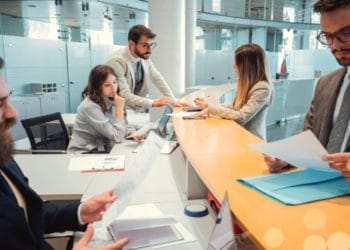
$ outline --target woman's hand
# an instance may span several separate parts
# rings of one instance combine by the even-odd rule
[[[117,108],[120,107],[123,109],[124,109],[125,99],[122,97],[116,94],[114,97],[114,104]]]
[[[146,137],[146,134],[141,134],[143,135],[137,135],[133,136],[133,140],[139,143],[143,141]]]
[[[124,118],[124,107],[125,99],[116,94],[114,97],[115,113],[115,118],[118,120],[123,120]]]
[[[196,98],[194,101],[196,105],[203,109],[206,109],[208,107],[208,103],[201,98]]]

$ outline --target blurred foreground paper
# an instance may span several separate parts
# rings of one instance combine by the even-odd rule
[[[160,151],[164,144],[164,140],[153,132],[150,132],[147,138],[143,143],[140,148],[139,152],[132,160],[123,177],[117,184],[114,190],[114,194],[117,198],[108,208],[104,214],[102,221],[104,226],[106,227],[118,217],[122,212],[129,204],[135,193],[137,189],[150,171],[151,168],[154,162],[160,153]]]

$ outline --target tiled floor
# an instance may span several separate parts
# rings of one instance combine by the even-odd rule
[[[301,131],[303,127],[303,125],[304,117],[302,116],[303,117],[288,120],[288,121],[280,123],[280,124],[271,125],[267,127],[267,141],[269,142],[285,138],[295,134]]]

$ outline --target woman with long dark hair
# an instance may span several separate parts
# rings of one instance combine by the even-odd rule
[[[68,153],[86,153],[109,152],[115,143],[120,143],[127,134],[127,127],[124,118],[124,99],[117,94],[118,85],[117,84],[117,77],[113,69],[106,65],[96,65],[91,71],[89,77],[88,84],[82,93],[83,100],[78,107],[76,120],[74,125],[73,132],[68,148]]]

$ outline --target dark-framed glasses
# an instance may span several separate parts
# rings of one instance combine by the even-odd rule
[[[333,42],[335,37],[340,43],[350,42],[350,26],[346,26],[348,27],[343,28],[338,31],[334,33],[330,33],[322,32],[317,35],[317,39],[321,44],[326,45],[331,45]]]
[[[157,45],[156,42],[151,42],[153,43],[140,43],[141,46],[145,49],[154,49],[156,46]]]
[[[13,90],[12,90],[8,93],[9,94],[3,97],[0,97],[0,108],[4,105],[5,101],[7,101],[9,97],[13,94]]]

